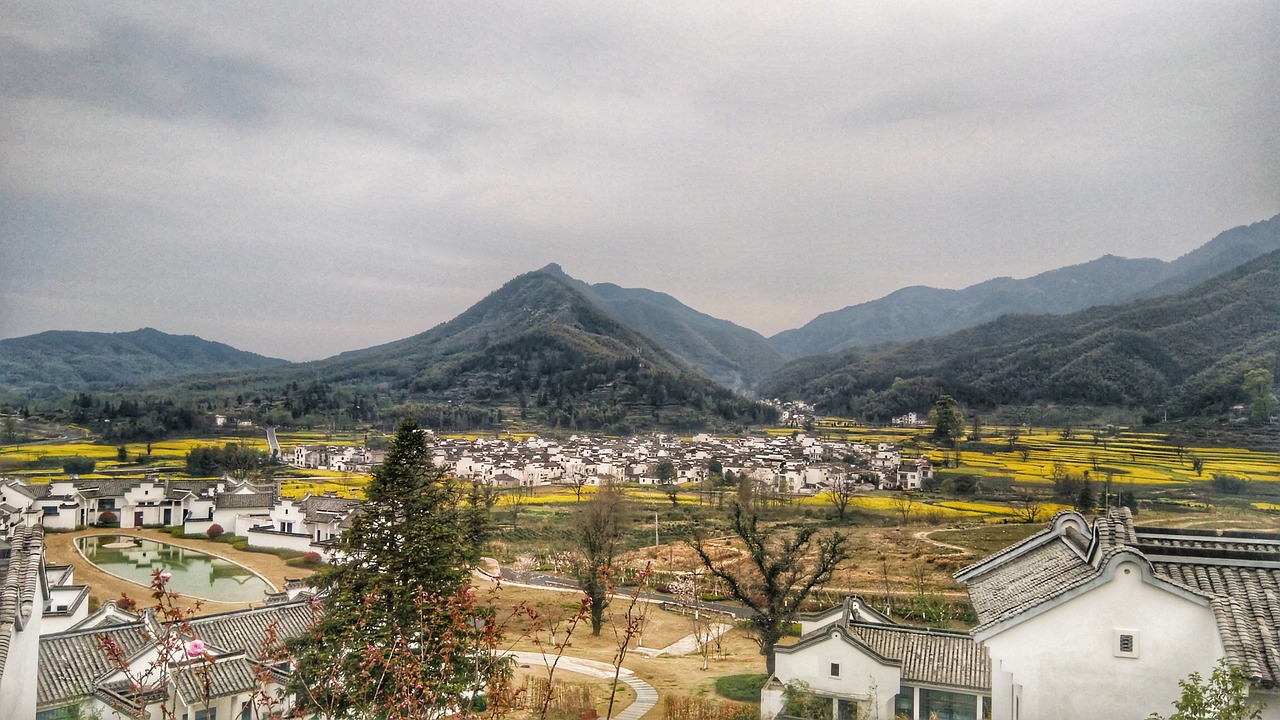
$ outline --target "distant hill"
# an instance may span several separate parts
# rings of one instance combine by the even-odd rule
[[[762,395],[807,398],[826,413],[884,419],[901,411],[925,409],[940,392],[950,393],[970,407],[1056,403],[1120,406],[1153,410],[1163,405],[1173,416],[1219,411],[1244,400],[1241,385],[1244,372],[1259,365],[1280,370],[1280,251],[1265,255],[1180,293],[1116,306],[1094,308],[1067,315],[1014,315],[938,338],[915,341],[878,353],[855,351],[834,357],[805,358],[782,367],[760,386]]]
[[[305,391],[308,383],[341,388],[385,403],[453,404],[505,409],[532,422],[571,429],[630,428],[675,424],[693,428],[715,423],[763,422],[772,412],[766,407],[741,397],[705,378],[673,355],[609,315],[575,287],[572,281],[554,273],[533,272],[518,276],[452,320],[410,338],[316,362],[183,384],[191,392],[241,386],[279,396],[290,387]]]
[[[993,320],[1007,314],[1064,314],[1096,306],[1113,304],[1137,298],[1159,296],[1185,289],[1250,260],[1280,248],[1280,215],[1265,221],[1225,231],[1200,248],[1170,263],[1156,259],[1129,259],[1108,255],[1087,263],[1053,270],[1025,279],[997,278],[956,291],[919,286],[901,289],[882,298],[820,315],[800,328],[784,331],[769,339],[774,346],[793,357],[845,350],[854,347],[935,337]]]
[[[658,345],[722,385],[739,391],[752,389],[767,374],[787,360],[765,337],[754,331],[692,309],[670,295],[642,288],[624,288],[611,283],[590,284],[570,277],[555,263],[539,271],[560,278],[585,295],[614,318],[651,339]]]
[[[129,384],[202,373],[272,367],[287,364],[284,360],[270,358],[190,335],[171,335],[149,327],[130,332],[110,333],[67,331],[51,331],[23,337],[0,340],[0,390],[26,392],[52,388],[64,391],[99,390]]]

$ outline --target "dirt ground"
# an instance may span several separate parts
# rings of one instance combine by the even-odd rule
[[[155,540],[194,549],[231,560],[247,567],[266,578],[278,590],[282,588],[286,579],[304,578],[313,574],[311,569],[289,566],[279,557],[265,553],[237,551],[228,544],[203,540],[179,539],[154,529],[105,529],[92,528],[68,533],[46,533],[46,563],[57,565],[72,564],[76,583],[90,585],[90,597],[100,602],[119,598],[123,593],[139,601],[142,606],[150,605],[149,588],[108,574],[83,558],[75,547],[75,539],[90,535],[125,535]],[[250,603],[232,603],[200,600],[198,614],[211,614],[261,605],[261,601]],[[197,600],[193,598],[182,598],[183,605],[195,607]]]
[[[632,648],[622,664],[655,688],[661,698],[673,694],[714,697],[714,678],[726,675],[765,673],[765,662],[756,644],[740,629],[733,629],[720,639],[721,656],[711,655],[704,671],[702,657],[697,655],[646,657]],[[578,607],[579,594],[504,585],[492,591],[495,604],[506,609],[506,628],[511,650],[555,652],[546,626],[554,622],[557,626],[557,640],[563,643],[568,619]],[[591,637],[589,620],[581,621],[569,638],[563,654],[612,664],[622,634],[629,601],[625,598],[614,598],[606,612],[606,622],[599,637]],[[646,622],[640,638],[644,648],[662,648],[692,633],[690,618],[649,605],[646,611]],[[539,612],[540,630],[532,632],[526,617],[512,614],[509,609],[516,604]],[[555,679],[573,682],[593,682],[584,676],[558,672]],[[662,705],[660,701],[644,718],[662,718]],[[608,681],[594,681],[602,693],[607,693]],[[545,668],[529,667],[526,671],[545,675]]]

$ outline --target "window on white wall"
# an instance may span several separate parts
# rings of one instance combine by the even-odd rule
[[[1113,654],[1115,657],[1132,658],[1138,658],[1140,651],[1140,637],[1138,631],[1134,630],[1120,629],[1113,630]]]
[[[840,677],[840,664],[836,663],[830,663],[830,677]]]

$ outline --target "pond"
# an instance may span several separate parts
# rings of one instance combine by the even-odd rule
[[[153,569],[163,569],[173,574],[167,586],[170,590],[192,597],[225,602],[246,602],[261,601],[266,593],[274,590],[263,578],[241,565],[200,551],[152,540],[122,535],[96,535],[77,538],[77,546],[86,559],[112,575],[146,586],[150,586]]]

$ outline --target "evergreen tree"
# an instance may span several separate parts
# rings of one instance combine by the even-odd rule
[[[1076,509],[1082,512],[1091,512],[1096,506],[1096,499],[1092,490],[1091,485],[1086,479],[1076,499]]]
[[[1250,397],[1250,418],[1253,423],[1264,424],[1268,422],[1277,405],[1277,398],[1275,392],[1275,381],[1273,373],[1265,368],[1255,368],[1244,375],[1244,388]]]
[[[953,443],[961,438],[964,433],[964,414],[956,400],[951,395],[942,395],[937,400],[931,412],[931,419],[934,425],[934,437],[940,441]]]
[[[447,658],[419,668],[421,678],[405,673],[403,667],[379,667],[380,651],[388,647],[428,648],[447,636],[456,645],[459,634],[476,628],[475,644],[479,644],[482,613],[471,604],[453,599],[469,596],[465,583],[477,559],[483,531],[483,507],[471,502],[468,489],[434,465],[423,433],[414,421],[403,422],[382,465],[375,469],[367,490],[367,501],[340,540],[340,558],[314,578],[325,599],[317,628],[294,650],[299,660],[299,678],[316,706],[358,716],[374,708],[379,699],[404,691],[391,685],[427,687],[443,698],[473,687],[480,647],[466,650],[466,638]],[[325,684],[318,678],[333,677],[332,668],[342,665],[342,678],[363,681]],[[423,597],[430,597],[436,606],[423,608]]]

